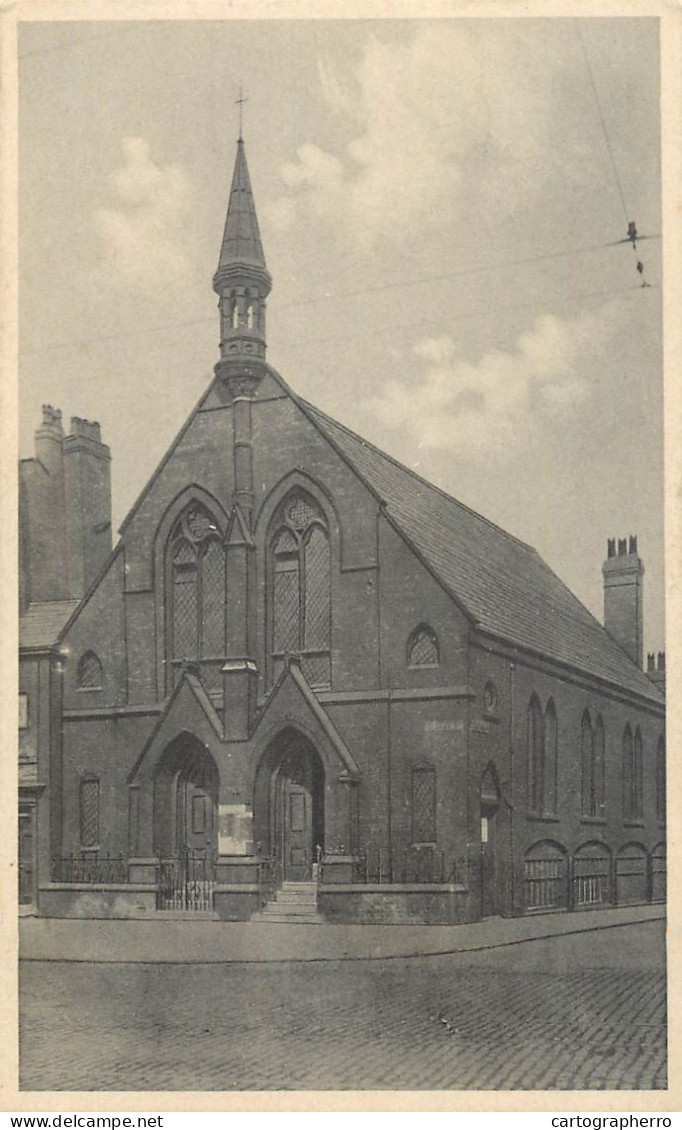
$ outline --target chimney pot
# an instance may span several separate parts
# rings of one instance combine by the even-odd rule
[[[655,658],[656,658],[654,653],[647,653],[647,673],[651,673],[655,671]]]
[[[665,672],[665,652],[658,652],[658,672]]]
[[[616,554],[616,543],[615,538],[609,538],[607,541],[607,557],[610,558],[614,557]]]
[[[632,555],[637,553],[637,536],[630,535],[629,542],[629,553]]]
[[[627,555],[627,539],[618,539],[618,556],[622,556]]]

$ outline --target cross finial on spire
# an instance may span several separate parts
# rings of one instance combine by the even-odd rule
[[[239,96],[237,100],[235,100],[235,104],[239,106],[239,135],[238,140],[243,141],[243,105],[248,99],[243,96],[242,88],[240,85],[239,90]]]

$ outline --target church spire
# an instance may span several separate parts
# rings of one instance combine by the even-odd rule
[[[264,360],[266,347],[265,326],[265,301],[273,283],[266,265],[258,224],[243,140],[240,135],[237,145],[237,152],[218,267],[213,279],[213,288],[219,296],[221,331],[221,360],[232,362],[257,358]]]

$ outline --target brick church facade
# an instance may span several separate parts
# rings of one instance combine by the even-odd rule
[[[635,540],[609,542],[604,572],[606,628],[597,622],[532,549],[436,488],[297,396],[266,361],[265,307],[272,282],[264,259],[243,144],[240,139],[214,290],[219,296],[221,341],[214,379],[127,517],[110,552],[108,455],[97,426],[75,419],[69,437],[50,408],[38,433],[36,458],[22,465],[22,547],[21,689],[26,713],[20,746],[24,900],[46,914],[124,916],[200,908],[224,919],[250,918],[286,883],[315,884],[316,913],[331,921],[468,921],[490,916],[663,899],[665,892],[665,761],[663,659],[642,670],[642,565]],[[67,482],[67,512],[60,519],[58,482]]]

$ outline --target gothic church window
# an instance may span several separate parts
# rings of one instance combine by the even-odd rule
[[[438,641],[435,633],[429,626],[421,625],[413,631],[408,642],[408,666],[413,668],[418,667],[434,667],[439,665],[439,654]]]
[[[100,784],[97,778],[89,777],[81,780],[79,788],[79,822],[80,844],[81,849],[92,848],[99,846],[100,826]]]
[[[543,785],[543,723],[541,706],[537,697],[533,694],[528,708],[527,717],[528,792],[528,803],[530,811],[540,815],[542,811]]]
[[[604,816],[605,810],[605,733],[602,717],[598,716],[594,728],[591,723],[589,712],[584,712],[581,728],[582,776],[582,814],[587,817],[600,818]]]
[[[222,660],[225,648],[225,554],[218,528],[208,510],[198,502],[189,505],[174,525],[168,544],[170,615],[170,655],[177,668],[182,660]],[[219,666],[218,662],[202,667],[202,679],[212,687],[219,681]]]
[[[556,711],[553,700],[549,699],[545,713],[544,739],[543,790],[542,806],[544,814],[555,814],[557,810],[557,771],[558,749],[558,728]]]
[[[656,813],[658,821],[664,823],[666,816],[666,778],[665,747],[664,738],[661,736],[658,743],[656,761]]]
[[[77,670],[77,685],[79,689],[90,690],[101,689],[103,685],[103,675],[101,662],[97,656],[93,651],[89,650],[80,659]]]
[[[425,765],[413,766],[411,775],[412,829],[412,844],[427,844],[436,842],[436,774],[433,766]]]
[[[626,820],[638,821],[642,819],[643,813],[643,753],[641,733],[638,726],[634,738],[629,723],[625,728],[623,739],[623,786],[624,816]]]
[[[549,699],[544,715],[537,695],[533,694],[530,701],[527,714],[527,757],[528,777],[527,784],[528,808],[531,813],[538,816],[550,816],[556,814],[557,798],[558,724],[553,699]]]
[[[272,651],[276,670],[288,653],[300,655],[303,672],[312,686],[329,687],[331,680],[330,656],[331,634],[331,554],[328,527],[322,510],[306,492],[296,490],[286,498],[276,514],[270,549],[272,612]]]

